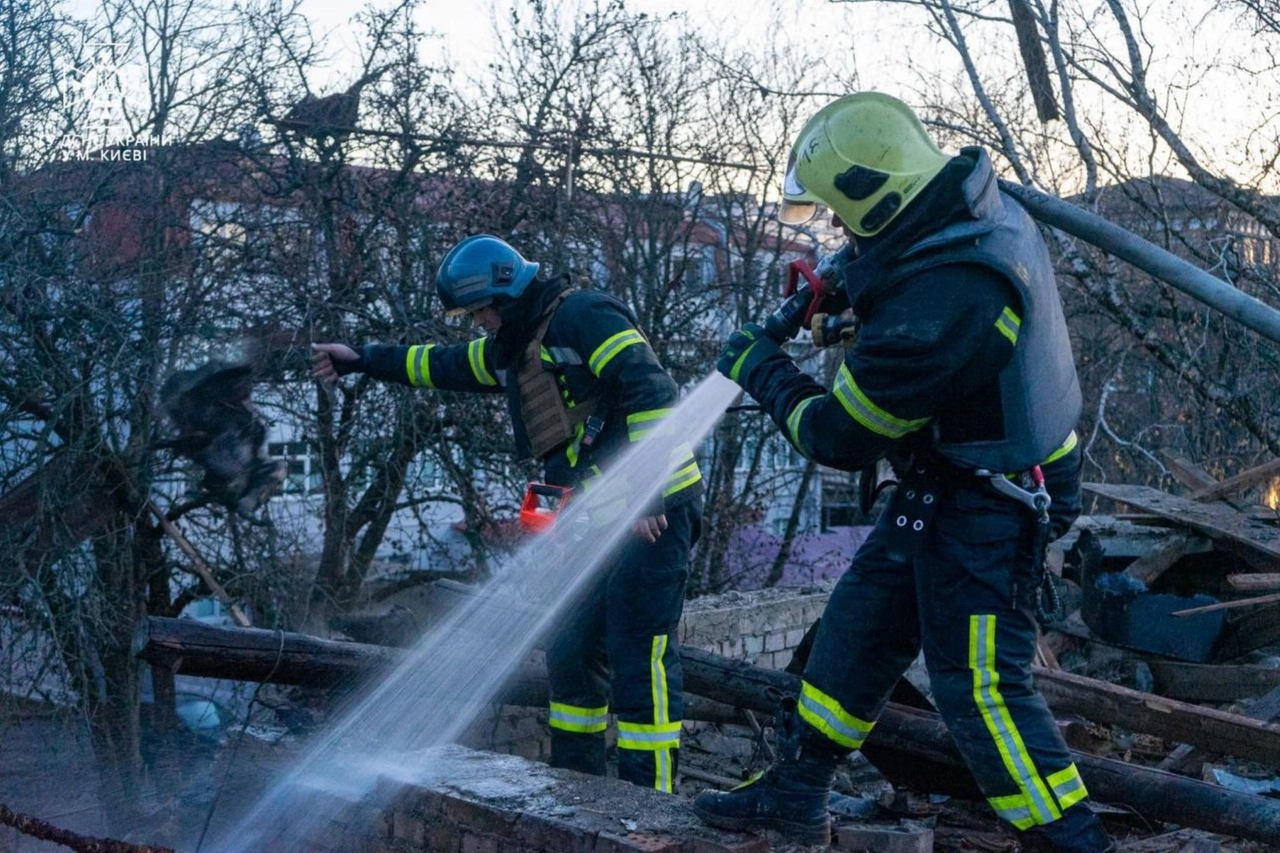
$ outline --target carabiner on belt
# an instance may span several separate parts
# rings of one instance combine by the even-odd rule
[[[1045,481],[1040,466],[1036,464],[1024,474],[1025,481],[1029,480],[1030,489],[1021,487],[1003,474],[985,469],[975,469],[975,476],[985,479],[1000,493],[1025,505],[1040,518],[1046,518],[1052,502],[1045,486]]]

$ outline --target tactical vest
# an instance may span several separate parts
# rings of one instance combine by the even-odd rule
[[[532,456],[540,461],[574,438],[579,425],[587,419],[595,408],[596,399],[590,399],[571,408],[567,406],[553,370],[548,369],[542,358],[543,340],[556,311],[568,294],[562,293],[554,299],[543,314],[533,338],[526,347],[516,373],[516,380],[520,414]]]
[[[963,186],[976,220],[955,223],[920,240],[899,254],[887,271],[886,287],[931,268],[954,264],[979,264],[999,272],[1016,288],[1022,302],[1021,325],[1011,360],[998,376],[1005,434],[1002,440],[957,443],[943,441],[935,421],[934,448],[949,461],[966,468],[983,468],[1004,472],[1023,471],[1041,462],[1062,445],[1078,422],[1082,409],[1082,398],[1063,311],[1048,250],[1032,219],[1017,202],[999,191],[986,152],[981,152],[978,165]]]

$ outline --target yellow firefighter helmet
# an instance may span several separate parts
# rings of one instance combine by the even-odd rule
[[[781,220],[791,225],[807,221],[815,214],[817,204],[825,205],[857,235],[872,236],[885,228],[943,168],[950,158],[939,150],[914,112],[900,100],[879,92],[862,92],[841,97],[819,110],[804,126],[792,150],[784,184]]]

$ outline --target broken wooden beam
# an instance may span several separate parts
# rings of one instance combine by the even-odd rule
[[[133,637],[133,654],[148,663],[172,669],[176,674],[321,688],[349,685],[400,661],[405,652],[401,649],[360,643],[334,641],[301,634],[258,629],[211,626],[194,620],[147,616],[138,624]],[[544,670],[521,667],[504,686],[500,699],[507,704],[542,708],[548,703],[549,693]],[[706,722],[749,724],[739,709],[701,697],[695,697],[686,710],[686,717]]]
[[[1254,650],[1280,641],[1280,605],[1270,605],[1236,615],[1229,619],[1219,641],[1216,651],[1216,659],[1224,661],[1232,660]]]
[[[1157,690],[1161,696],[1186,702],[1215,703],[1231,703],[1246,698],[1259,696],[1280,685],[1280,669],[1254,665],[1205,665],[1151,658],[1146,661],[1154,677]]]
[[[1280,843],[1280,803],[1256,795],[1244,794],[1165,772],[1072,750],[1072,756],[1091,794],[1101,802],[1123,804],[1149,819],[1271,843]],[[863,746],[865,755],[895,784],[911,782],[923,790],[964,796],[976,789],[939,715],[889,703]],[[768,696],[768,687],[792,695],[799,693],[800,677],[779,671],[761,669],[699,650],[683,649],[685,689],[689,691],[715,696],[721,701],[765,712],[773,711],[774,700]]]
[[[1158,766],[1163,770],[1180,771],[1196,761],[1202,763],[1211,751],[1186,744],[1181,744]],[[1264,722],[1270,722],[1280,715],[1280,687],[1275,687],[1266,695],[1258,699],[1249,709],[1247,713],[1248,718]]]
[[[1280,573],[1239,573],[1226,576],[1226,583],[1235,591],[1248,592],[1261,592],[1280,591]]]
[[[380,669],[404,654],[401,650],[332,641],[266,630],[208,626],[194,621],[148,617],[135,633],[135,649],[144,659],[194,675],[321,685],[340,683],[365,672]],[[1239,793],[1156,770],[1077,752],[1073,756],[1092,794],[1104,802],[1123,803],[1150,818],[1271,843],[1280,843],[1280,804],[1255,795]],[[925,790],[976,797],[977,791],[938,715],[889,703],[864,747],[866,755],[893,781],[913,781]],[[800,677],[785,672],[762,669],[699,650],[682,648],[685,693],[706,697],[729,706],[772,714],[776,709],[768,687],[797,694]],[[514,702],[511,693],[502,693],[502,700]],[[524,696],[538,695],[535,684]],[[322,653],[311,657],[310,648]]]
[[[402,652],[387,647],[327,640],[300,634],[211,626],[193,620],[150,617],[141,621],[134,638],[135,654],[151,663],[175,668],[177,674],[318,686],[339,685],[397,662]],[[1100,724],[1113,724],[1178,743],[1186,743],[1280,767],[1280,728],[1236,715],[1133,690],[1094,679],[1035,666],[1036,683],[1052,708],[1063,713],[1075,713]],[[521,671],[507,689],[513,704],[541,704],[546,698],[543,673]],[[686,660],[698,661],[703,652],[686,650]],[[702,694],[731,705],[735,703],[714,692]]]
[[[1121,726],[1129,730],[1155,736],[1174,743],[1185,743],[1222,753],[1246,758],[1280,768],[1280,727],[1243,716],[1162,697],[1079,675],[1036,667],[1033,671],[1037,688],[1055,712],[1077,714],[1096,723]]]
[[[1280,602],[1280,593],[1216,603],[1174,611],[1170,615],[1178,617],[1182,617],[1223,610],[1248,607],[1265,604],[1272,604]]]
[[[1162,450],[1161,454],[1165,460],[1166,467],[1176,480],[1186,487],[1196,491],[1212,489],[1219,485],[1219,481],[1198,464],[1191,461],[1168,450]]]
[[[62,845],[80,853],[177,853],[173,849],[161,846],[141,845],[114,839],[93,837],[68,830],[36,817],[13,811],[0,802],[0,826],[8,826],[20,833],[36,839]]]
[[[1137,559],[1126,568],[1125,572],[1148,587],[1180,560],[1190,553],[1190,537],[1185,533],[1172,533],[1166,541],[1147,554]]]
[[[357,677],[364,677],[397,661],[402,652],[386,647],[332,641],[301,634],[253,628],[234,628],[214,626],[190,619],[147,617],[139,622],[133,637],[133,654],[151,664],[173,669],[175,673],[217,678],[318,687],[335,686]]]
[[[1225,538],[1249,549],[1275,563],[1280,560],[1280,530],[1251,520],[1233,509],[1220,503],[1206,504],[1175,496],[1144,486],[1086,483],[1081,486],[1087,491],[1120,502],[1132,505],[1200,531],[1214,538]]]
[[[1250,469],[1226,480],[1202,487],[1189,496],[1192,500],[1201,501],[1218,500],[1245,490],[1280,475],[1280,459],[1275,459]]]
[[[148,499],[145,503],[145,507],[157,520],[163,531],[171,537],[192,562],[191,571],[201,579],[219,602],[226,606],[236,624],[241,627],[250,627],[250,620],[214,576],[211,568],[174,524],[156,505],[152,500]]]
[[[1206,537],[1186,530],[1155,516],[1147,516],[1149,523],[1139,524],[1132,520],[1124,520],[1111,516],[1082,516],[1062,538],[1051,544],[1050,549],[1068,550],[1076,543],[1083,532],[1087,531],[1096,538],[1108,558],[1124,558],[1137,559],[1147,555],[1163,544],[1171,534],[1180,532],[1188,534],[1188,554],[1206,553],[1214,550],[1213,542]]]

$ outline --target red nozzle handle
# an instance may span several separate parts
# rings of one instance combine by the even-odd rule
[[[802,328],[808,328],[814,315],[819,309],[824,300],[835,293],[834,287],[818,275],[810,265],[803,259],[792,260],[788,266],[788,279],[784,291],[784,297],[789,297],[797,292],[801,275],[806,280],[813,294],[802,322]]]

